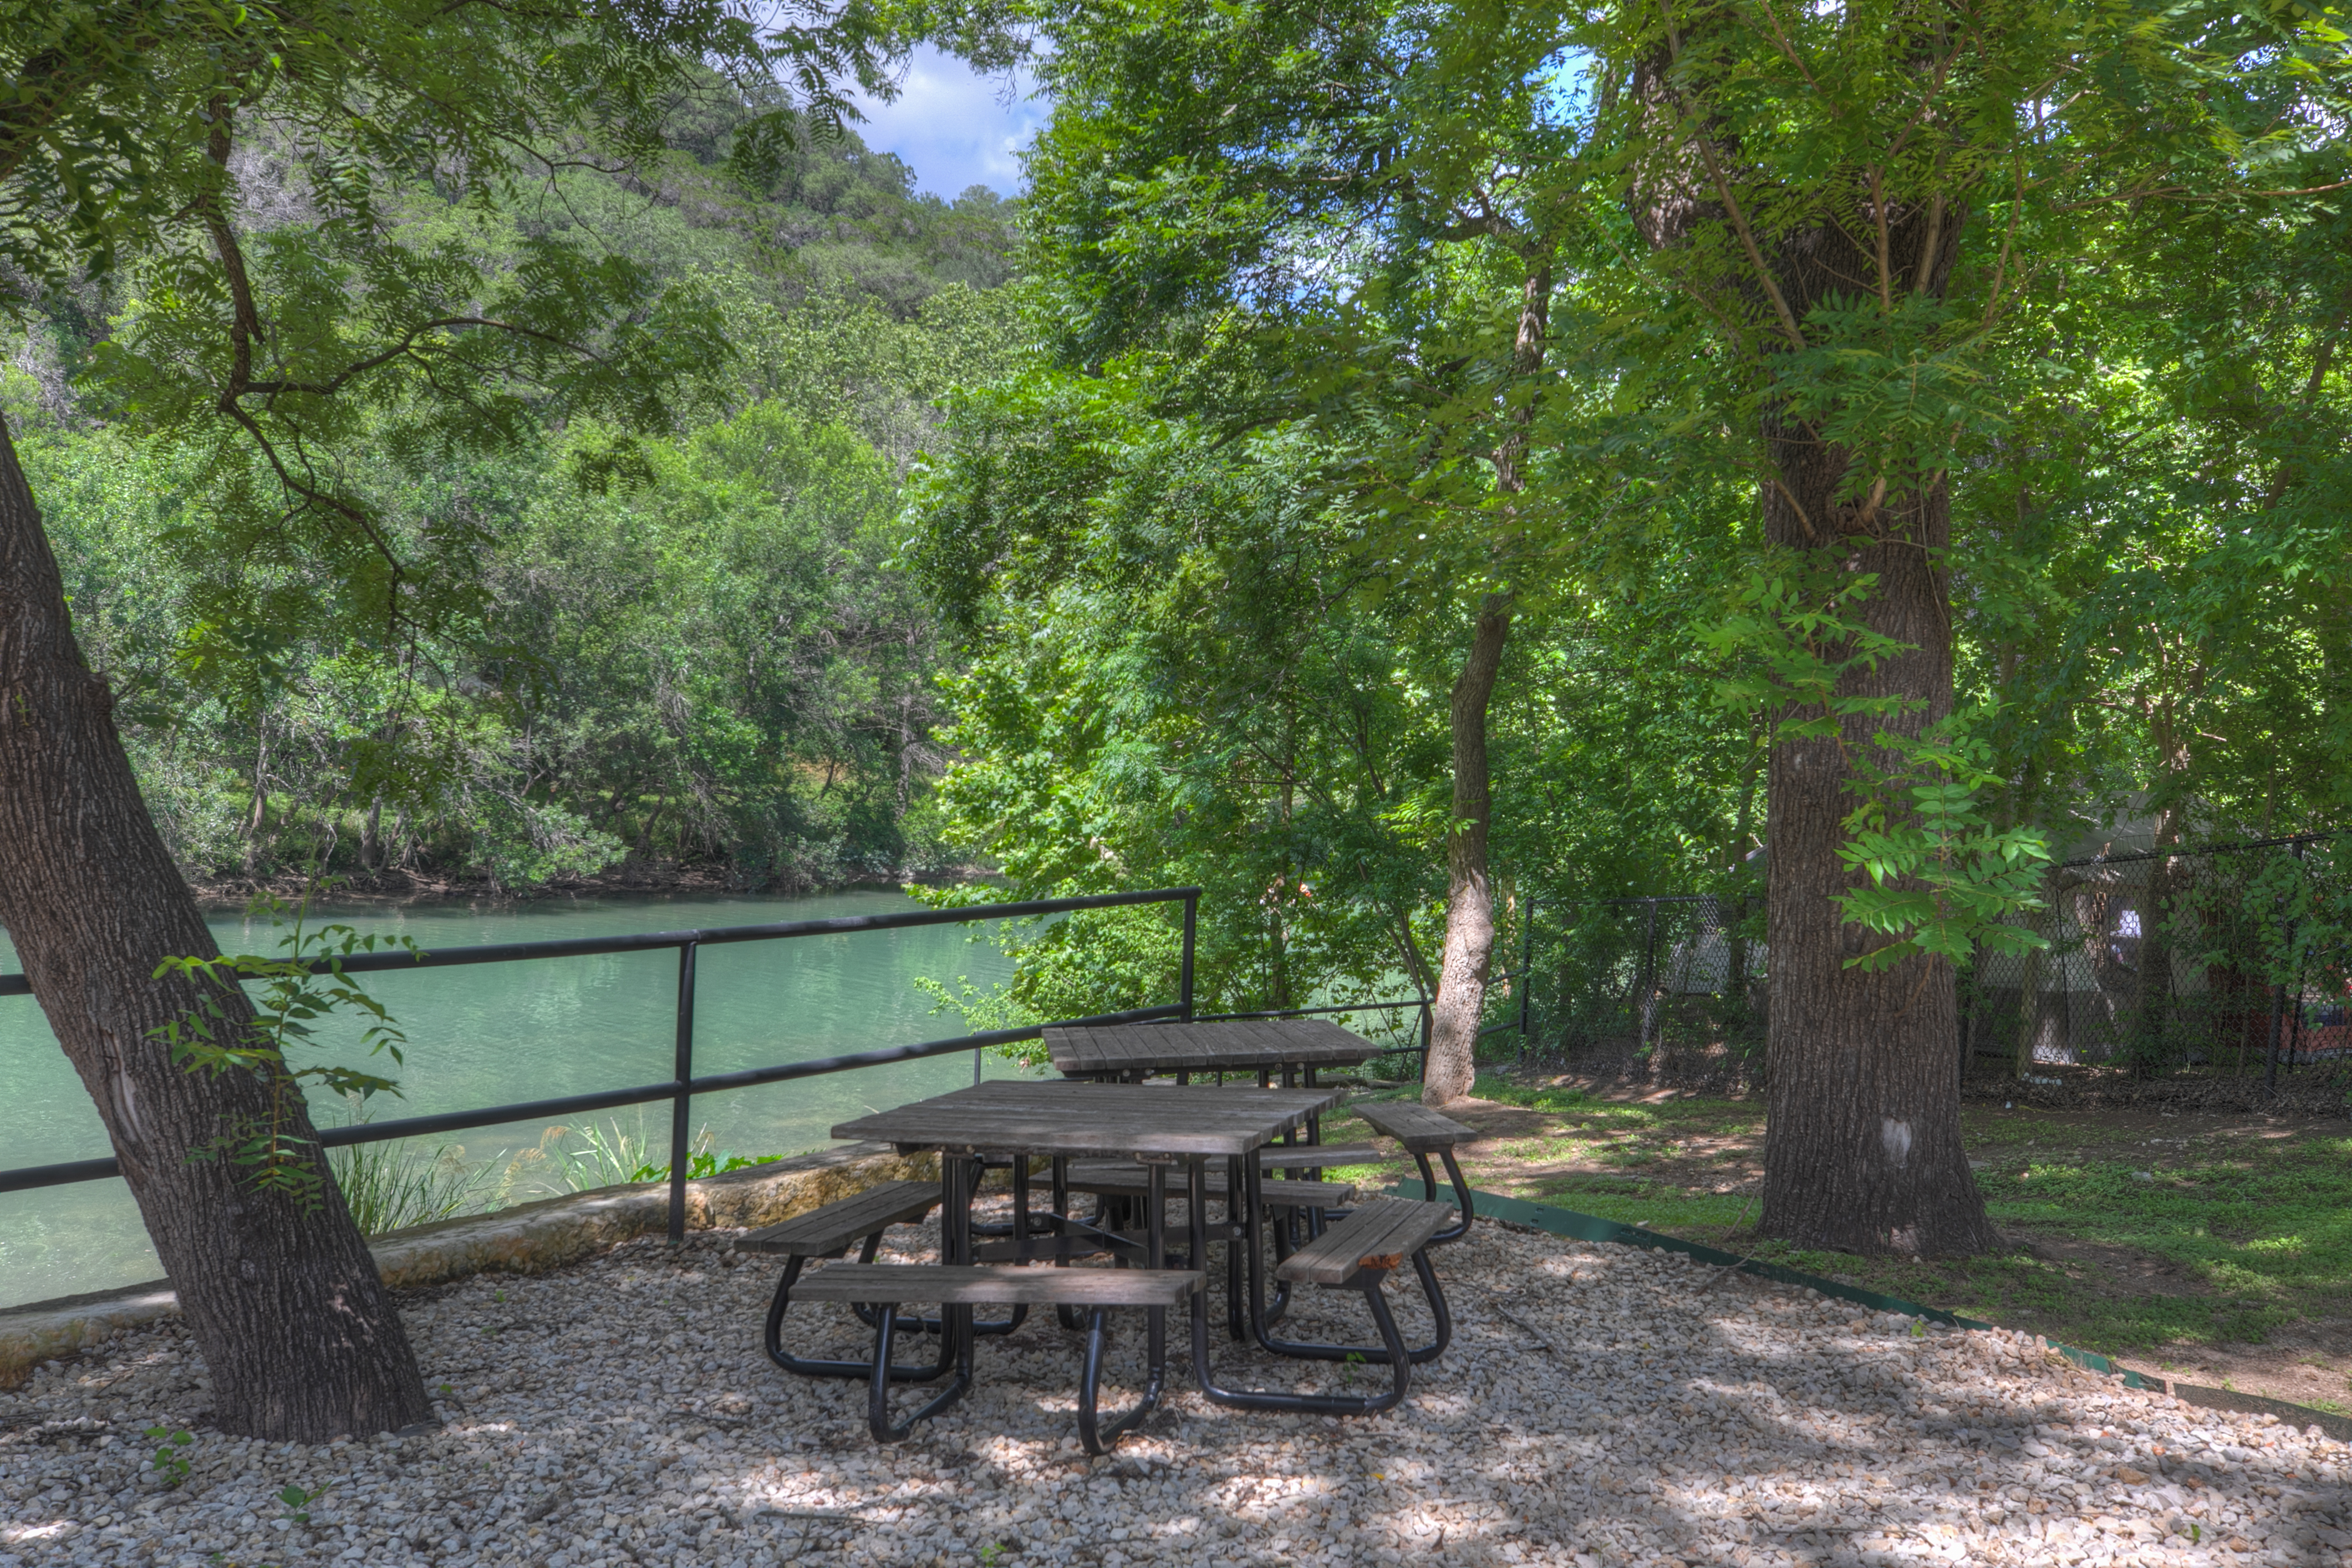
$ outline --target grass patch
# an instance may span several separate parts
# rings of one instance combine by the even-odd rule
[[[1759,1166],[1764,1112],[1759,1101],[1666,1098],[1635,1103],[1601,1099],[1571,1088],[1479,1080],[1477,1097],[1542,1119],[1486,1117],[1496,1140],[1465,1163],[1475,1185],[1690,1239],[2098,1350],[2126,1353],[2171,1345],[2258,1344],[2287,1322],[2337,1317],[2352,1293],[2352,1137],[2248,1118],[2213,1119],[1969,1108],[1963,1132],[1993,1220],[2031,1250],[1950,1262],[1910,1263],[1754,1242],[1755,1187],[1739,1166]],[[1370,1186],[1411,1173],[1405,1163],[1355,1168],[1347,1177]],[[1335,1120],[1326,1136],[1360,1138],[1370,1130]]]

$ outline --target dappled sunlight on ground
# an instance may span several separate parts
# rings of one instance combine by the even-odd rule
[[[405,1315],[450,1420],[441,1434],[299,1449],[237,1442],[202,1426],[205,1395],[184,1338],[170,1327],[128,1335],[0,1400],[0,1562],[116,1563],[714,1564],[1375,1563],[2346,1563],[2346,1447],[2263,1420],[2192,1410],[2068,1367],[2021,1335],[1944,1333],[1644,1250],[1587,1245],[1483,1223],[1467,1242],[1435,1253],[1459,1319],[1454,1345],[1391,1415],[1347,1421],[1229,1412],[1189,1393],[1181,1353],[1169,1406],[1108,1459],[1087,1461],[1072,1435],[1078,1342],[1042,1313],[1008,1339],[982,1342],[975,1392],[907,1444],[878,1449],[865,1433],[863,1386],[799,1380],[771,1368],[756,1348],[772,1267],[730,1264],[709,1239],[676,1253],[652,1241],[540,1279],[485,1277],[406,1304]],[[1385,1378],[1382,1367],[1276,1362],[1214,1343],[1226,1381],[1333,1388]],[[856,1353],[866,1341],[843,1307],[796,1309],[804,1352]],[[1316,1291],[1296,1311],[1300,1331],[1366,1337],[1357,1298]],[[167,1491],[144,1469],[151,1426],[190,1428],[185,1483]],[[1114,1384],[1139,1370],[1140,1316],[1114,1345]],[[1427,1325],[1410,1286],[1391,1289],[1408,1337]],[[299,1509],[277,1496],[287,1486],[323,1493]]]
[[[1963,1109],[1963,1131],[1977,1180],[2012,1250],[1972,1259],[1920,1262],[1802,1250],[1755,1237],[1764,1121],[1762,1103],[1559,1078],[1517,1081],[1491,1076],[1450,1113],[1482,1133],[1461,1155],[1474,1186],[1652,1228],[2097,1351],[2161,1375],[2303,1403],[2339,1415],[2352,1409],[2352,1128],[2344,1119],[2154,1109],[2061,1110],[1980,1102]],[[1411,1163],[1400,1158],[1344,1173],[1370,1184],[1412,1177]],[[1334,1117],[1326,1135],[1354,1142],[1368,1130]]]

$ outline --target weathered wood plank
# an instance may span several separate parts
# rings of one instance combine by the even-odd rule
[[[1245,1155],[1339,1101],[1341,1089],[1229,1089],[1055,1081],[998,1080],[836,1125],[832,1136],[891,1143],[905,1148],[1062,1154],[1197,1156]]]
[[[1259,1152],[1261,1169],[1321,1168],[1382,1162],[1389,1157],[1372,1144],[1268,1144]]]
[[[735,1250],[778,1256],[824,1257],[843,1252],[848,1245],[891,1225],[919,1221],[940,1202],[940,1187],[933,1182],[901,1181],[884,1184],[781,1223],[748,1233],[735,1242]]]
[[[793,1286],[793,1299],[873,1302],[958,1304],[1039,1303],[1076,1305],[1182,1307],[1202,1288],[1204,1275],[1196,1270],[1082,1268],[1026,1268],[1006,1265],[882,1265],[833,1264],[803,1276]]]
[[[1377,1199],[1368,1202],[1282,1262],[1276,1270],[1276,1278],[1328,1285],[1341,1284],[1363,1269],[1391,1270],[1400,1267],[1451,1221],[1454,1211],[1446,1205],[1400,1199]]]
[[[1397,1139],[1409,1152],[1448,1148],[1478,1139],[1478,1131],[1417,1102],[1362,1102],[1349,1108],[1378,1132]]]

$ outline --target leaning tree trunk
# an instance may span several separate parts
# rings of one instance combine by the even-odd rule
[[[167,956],[215,956],[218,950],[153,826],[112,722],[110,686],[84,665],[71,631],[59,572],[5,423],[0,423],[0,912],[52,1028],[92,1097],[212,1377],[215,1421],[236,1434],[305,1442],[403,1428],[432,1415],[414,1355],[367,1248],[331,1177],[310,1206],[250,1186],[226,1161],[196,1155],[225,1131],[268,1116],[268,1087],[247,1072],[195,1076],[177,1067],[152,1032],[194,1011],[197,983],[155,975]],[[216,997],[235,1025],[251,1017],[240,991]],[[313,1136],[298,1102],[290,1131]]]
[[[1423,1078],[1423,1101],[1441,1106],[1468,1096],[1475,1081],[1476,1041],[1483,1015],[1496,938],[1493,894],[1487,861],[1492,802],[1487,752],[1488,712],[1512,619],[1513,595],[1491,592],[1483,597],[1465,660],[1452,691],[1450,714],[1453,757],[1453,831],[1448,832],[1448,921]],[[1518,312],[1510,365],[1514,379],[1532,374],[1544,365],[1553,270],[1549,241],[1532,246]],[[1507,428],[1494,455],[1495,480],[1507,522],[1517,524],[1517,498],[1523,494],[1532,403],[1522,402],[1508,415]]]
[[[1876,971],[1847,964],[1884,940],[1843,919],[1837,899],[1864,880],[1840,859],[1846,819],[1870,782],[1869,766],[1899,766],[1873,742],[1879,731],[1918,732],[1948,715],[1953,702],[1948,491],[1940,469],[1905,490],[1876,482],[1858,502],[1836,499],[1854,457],[1811,426],[1768,414],[1764,430],[1772,474],[1760,495],[1768,537],[1851,574],[1874,574],[1877,584],[1857,609],[1864,625],[1913,649],[1841,680],[1843,698],[1900,697],[1903,712],[1846,716],[1840,736],[1774,740],[1768,766],[1769,1121],[1759,1235],[1860,1252],[1962,1257],[1999,1246],[1960,1142],[1956,979],[1947,960],[1918,955]],[[1824,224],[1786,242],[1774,264],[1777,284],[1797,322],[1830,295],[1878,274],[1883,262],[1845,226]],[[1941,295],[1956,252],[1961,216],[1940,203],[1888,215],[1884,264],[1893,290]]]
[[[1496,938],[1493,895],[1487,863],[1491,799],[1486,742],[1488,711],[1510,626],[1511,605],[1508,595],[1488,595],[1481,605],[1469,652],[1452,691],[1451,716],[1454,775],[1452,807],[1454,828],[1448,838],[1449,896],[1447,923],[1424,1079],[1423,1100],[1434,1106],[1467,1097],[1475,1079],[1475,1050]]]

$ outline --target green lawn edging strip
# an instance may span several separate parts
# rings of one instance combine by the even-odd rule
[[[1580,1240],[1639,1247],[1682,1254],[1702,1262],[1801,1288],[1874,1310],[1909,1316],[1948,1328],[1974,1331],[1992,1330],[1998,1325],[1626,1224],[1550,1205],[1475,1190],[1471,1194],[1479,1215]],[[2315,1425],[2338,1440],[2352,1442],[2352,1419],[2270,1398],[2155,1378],[2116,1364],[2109,1357],[2037,1337],[2066,1360],[2091,1372],[2119,1378],[2126,1388],[2165,1394],[2199,1406],[2244,1414],[2271,1414],[2301,1426]],[[1409,1180],[1390,1189],[1396,1197],[1444,1201],[1451,1190]]]

